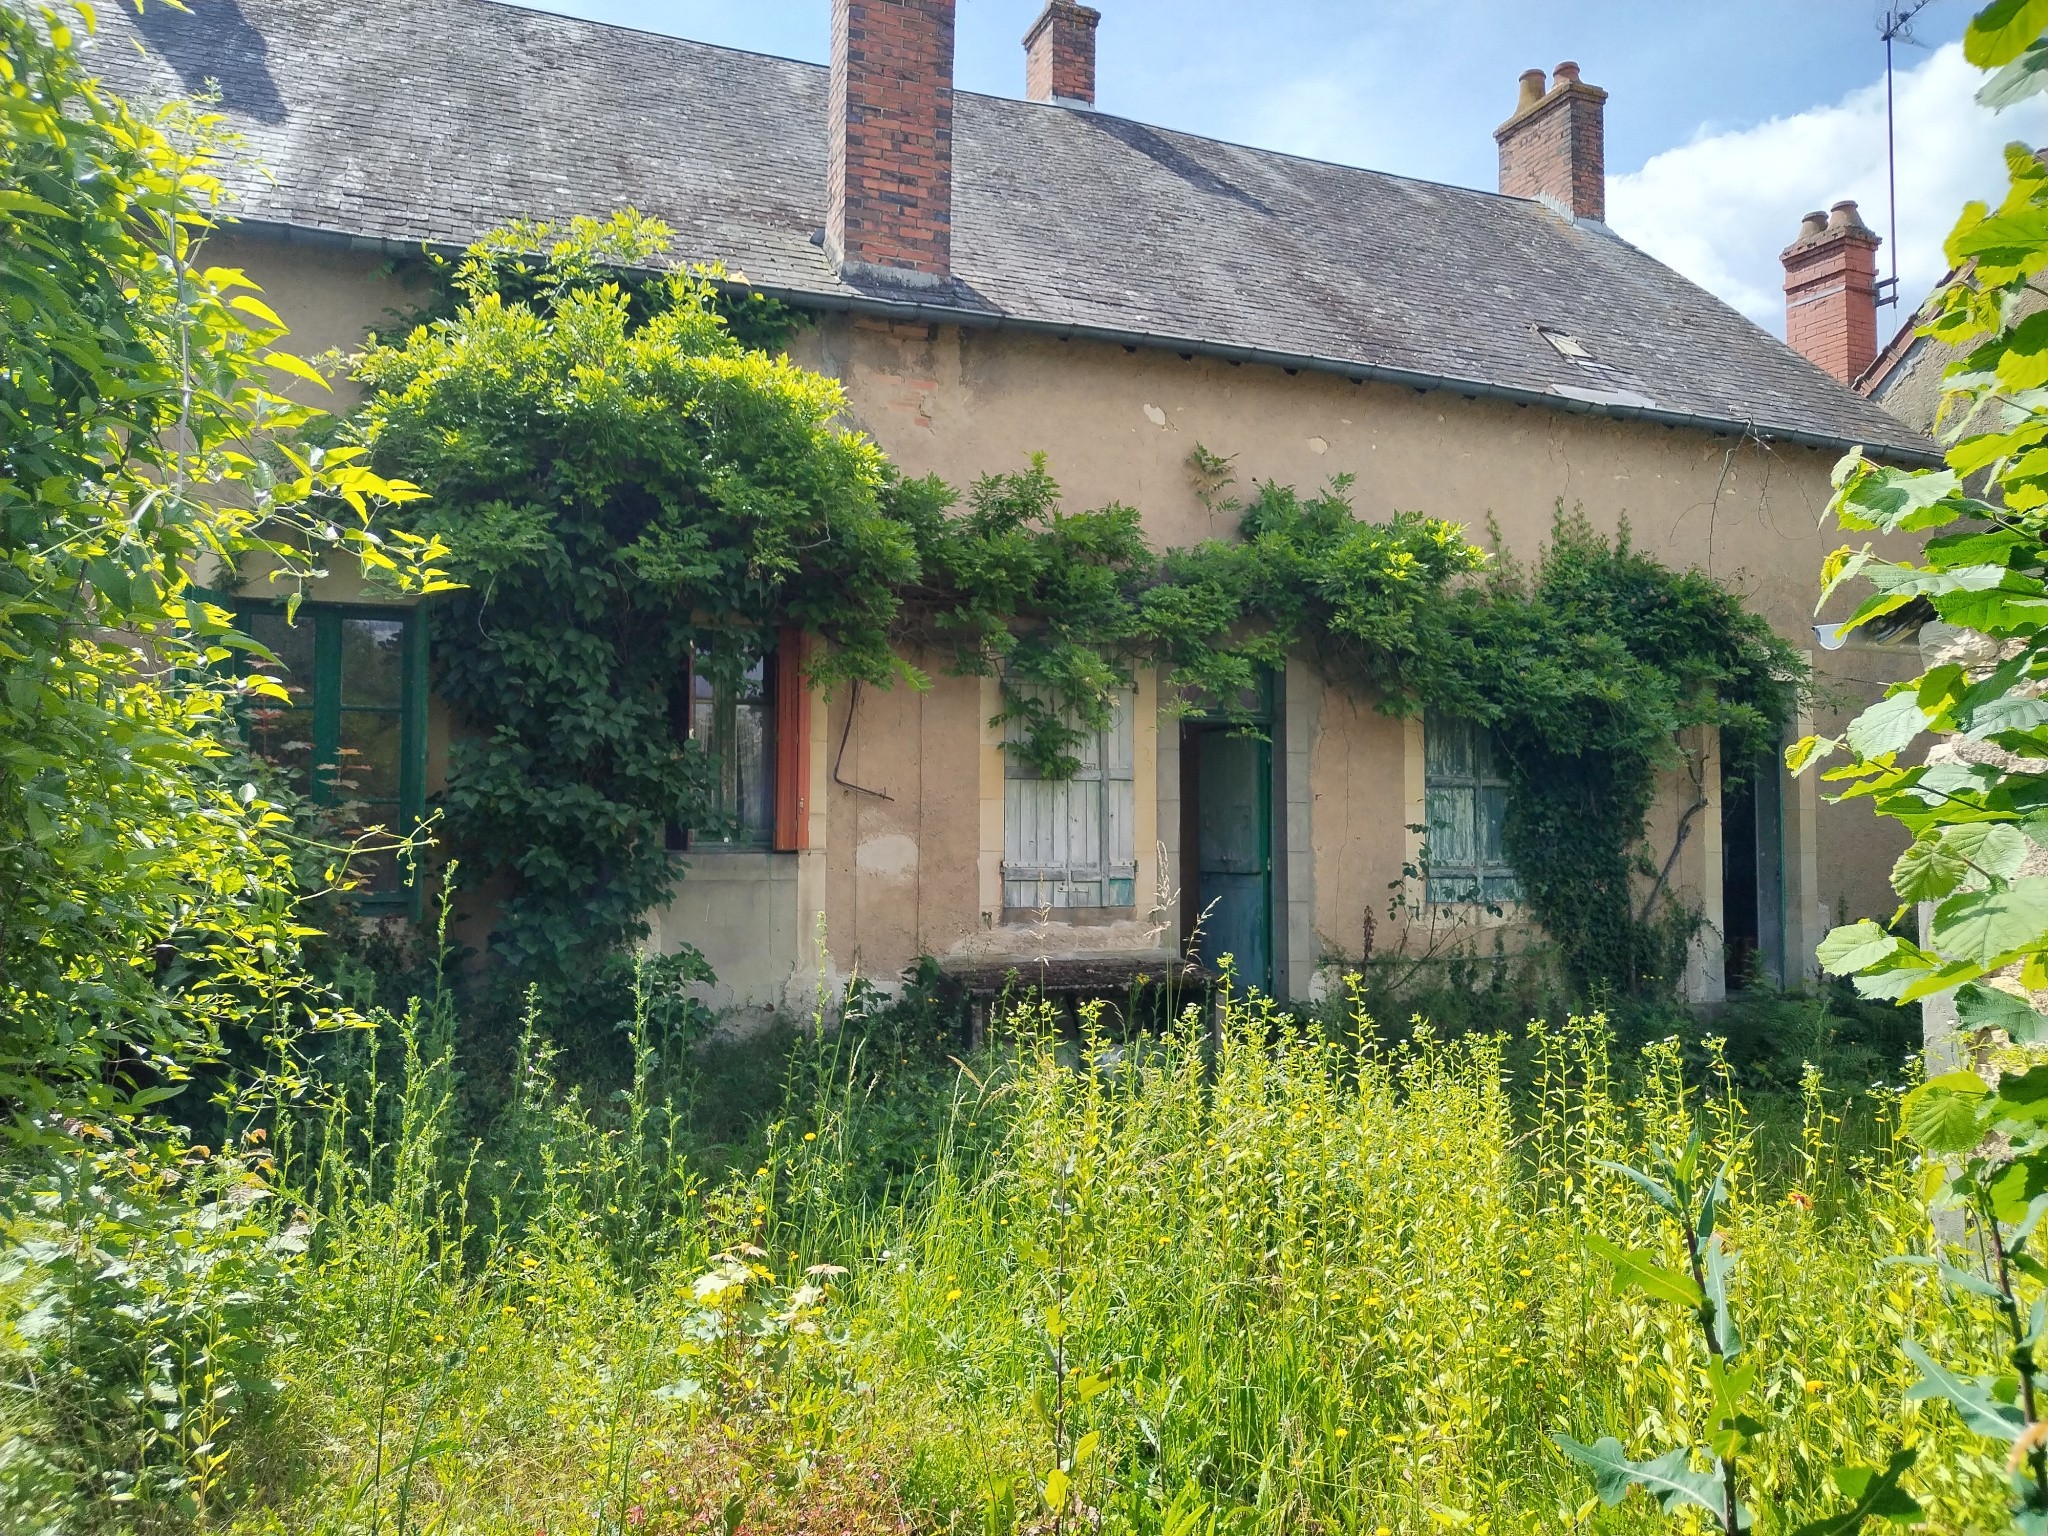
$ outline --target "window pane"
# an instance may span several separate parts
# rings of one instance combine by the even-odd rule
[[[275,654],[276,661],[250,657],[251,670],[274,678],[289,692],[292,702],[288,707],[266,698],[254,701],[248,714],[251,751],[291,773],[302,793],[310,788],[313,745],[312,692],[315,669],[315,634],[311,616],[302,613],[300,623],[288,626],[281,611],[248,614],[244,625],[248,634]]]
[[[1498,757],[1497,747],[1492,730],[1475,726],[1470,728],[1471,746],[1475,776],[1485,780],[1500,780],[1503,776]]]
[[[309,702],[314,672],[315,630],[310,615],[302,612],[298,624],[287,624],[282,612],[264,612],[247,615],[246,629],[249,636],[269,649],[278,657],[276,663],[252,658],[252,668],[281,678],[296,699]]]
[[[1470,778],[1474,771],[1472,730],[1468,723],[1457,717],[1430,712],[1426,715],[1424,728],[1426,776],[1430,781],[1445,778]]]
[[[1478,791],[1479,813],[1478,831],[1479,837],[1478,859],[1486,865],[1505,865],[1507,861],[1504,844],[1504,823],[1507,806],[1507,792],[1504,786],[1488,785]]]
[[[364,896],[389,896],[402,892],[406,884],[406,869],[397,850],[386,849],[354,856],[348,863],[349,875],[355,883],[354,896],[359,899]]]
[[[398,801],[402,730],[401,716],[395,712],[346,710],[341,712],[339,737],[340,757],[334,782],[338,799],[358,801]]]
[[[1504,831],[1508,792],[1492,732],[1471,722],[1431,712],[1425,718],[1425,764],[1428,878],[1426,899],[1437,902],[1474,902],[1501,903],[1520,899],[1519,887],[1506,855]]]
[[[769,770],[767,710],[760,702],[742,703],[737,710],[735,751],[737,778],[735,809],[743,828],[749,833],[765,836],[772,833],[772,805],[769,790]]]
[[[403,682],[403,620],[375,618],[346,618],[342,619],[341,698],[342,706],[377,706],[396,709],[401,701]]]
[[[1473,789],[1461,787],[1432,787],[1427,790],[1428,862],[1435,868],[1469,867],[1476,861],[1474,794]]]
[[[718,680],[708,668],[700,667],[693,680],[691,734],[703,747],[711,762],[713,824],[692,834],[698,846],[758,846],[773,839],[772,733],[765,661],[756,661],[736,683]]]

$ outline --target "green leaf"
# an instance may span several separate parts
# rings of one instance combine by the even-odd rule
[[[2048,0],[1993,0],[1972,18],[1964,37],[1964,53],[1969,62],[1981,68],[1993,68],[2013,62],[2048,29]]]
[[[1868,707],[1849,726],[1846,732],[1847,744],[1860,760],[1868,761],[1894,754],[1911,744],[1926,727],[1929,717],[1919,704],[1915,692],[1909,689],[1889,696]]]
[[[1970,983],[1957,990],[1955,1000],[1959,1025],[1966,1030],[2001,1029],[2018,1044],[2039,1043],[2048,1027],[2048,1021],[2025,1001],[1996,986]]]
[[[1997,1286],[1970,1272],[1934,1257],[1914,1254],[1897,1256],[1885,1261],[1889,1264],[1934,1270],[1949,1284],[1959,1290],[1992,1299],[2002,1299],[2003,1294]]]
[[[269,366],[314,384],[323,390],[332,389],[326,379],[307,362],[293,354],[280,350],[273,350],[263,354],[263,362]]]
[[[2014,881],[2006,890],[1969,892],[1950,897],[1937,908],[1930,931],[1931,944],[1944,956],[1988,969],[2041,942],[2048,933],[2048,877],[2034,876]]]
[[[1675,1216],[1679,1214],[1678,1200],[1669,1187],[1647,1174],[1626,1164],[1604,1159],[1595,1159],[1596,1164],[1621,1175],[1636,1184],[1662,1209]]]
[[[1716,1520],[1725,1524],[1727,1507],[1723,1485],[1717,1473],[1692,1470],[1689,1451],[1682,1446],[1650,1461],[1630,1461],[1620,1441],[1607,1435],[1589,1447],[1558,1431],[1550,1437],[1562,1452],[1585,1469],[1603,1503],[1611,1507],[1618,1505],[1632,1486],[1640,1486],[1657,1498],[1665,1513],[1690,1505],[1707,1510]]]
[[[1714,1399],[1712,1432],[1709,1443],[1715,1454],[1724,1460],[1739,1453],[1746,1441],[1763,1431],[1764,1424],[1743,1410],[1743,1401],[1755,1384],[1758,1369],[1753,1363],[1731,1370],[1724,1359],[1710,1360],[1707,1372]]]
[[[1908,1137],[1924,1150],[1939,1155],[1972,1151],[1982,1140],[1986,1129],[1984,1116],[1990,1100],[1990,1088],[1973,1073],[1951,1073],[1922,1084],[1909,1093],[1902,1107],[1902,1122]]]
[[[1817,948],[1817,961],[1827,973],[1837,975],[1849,975],[1863,971],[1892,955],[1900,946],[1900,940],[1869,919],[1863,919],[1853,924],[1833,929]]]
[[[1733,1360],[1742,1350],[1741,1336],[1728,1301],[1728,1281],[1734,1269],[1735,1258],[1726,1248],[1722,1234],[1715,1233],[1706,1239],[1701,1251],[1701,1268],[1705,1281],[1705,1299],[1714,1309],[1714,1331],[1725,1358]]]
[[[2010,880],[2018,875],[2028,855],[2029,841],[2020,828],[2009,823],[1980,822],[1948,827],[1943,834],[1943,844],[1967,860],[1986,876],[1999,880]]]
[[[1954,893],[1970,873],[1970,864],[1959,852],[1948,846],[1941,829],[1925,830],[1896,860],[1890,876],[1892,886],[1902,901],[1913,903],[1940,900]]]
[[[1071,1484],[1068,1473],[1056,1466],[1045,1474],[1043,1486],[1043,1501],[1051,1511],[1058,1512],[1064,1508]]]
[[[1901,1346],[1903,1354],[1922,1369],[1922,1378],[1906,1394],[1913,1401],[1946,1400],[1952,1404],[1971,1432],[2009,1445],[2015,1442],[2025,1427],[2025,1416],[2019,1408],[1996,1397],[1988,1379],[1969,1380],[1958,1376],[1934,1362],[1916,1342],[1907,1339]]]
[[[1973,257],[1992,265],[2023,270],[2039,264],[2044,247],[2048,247],[2048,209],[2034,208],[1990,216],[1959,226],[1946,245],[1951,260],[1959,264]]]
[[[2048,88],[2048,41],[2037,40],[2029,45],[2018,57],[2002,67],[1976,94],[1978,104],[2000,111]]]
[[[1835,1468],[1831,1476],[1843,1496],[1851,1500],[1851,1508],[1798,1527],[1793,1536],[1851,1536],[1872,1519],[1898,1523],[1917,1523],[1925,1513],[1917,1501],[1900,1487],[1901,1480],[1917,1459],[1917,1448],[1906,1447],[1894,1452],[1883,1470],[1850,1464]]]
[[[1690,1307],[1698,1307],[1702,1300],[1701,1291],[1689,1276],[1664,1268],[1650,1255],[1622,1248],[1596,1235],[1587,1237],[1588,1250],[1612,1265],[1616,1287],[1638,1290],[1655,1299]]]

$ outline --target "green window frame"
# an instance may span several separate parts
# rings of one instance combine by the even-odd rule
[[[1521,900],[1520,882],[1505,853],[1503,833],[1508,787],[1491,730],[1466,719],[1432,710],[1425,713],[1424,732],[1426,829],[1423,860],[1426,879],[1426,900],[1433,904],[1501,905]]]
[[[428,682],[426,625],[418,607],[304,602],[293,616],[282,602],[237,601],[236,627],[271,650],[295,703],[287,708],[253,709],[247,727],[252,749],[292,772],[299,788],[317,806],[355,809],[343,826],[355,833],[379,827],[396,836],[410,836],[421,824],[425,800]],[[352,899],[362,911],[421,915],[418,869],[394,854],[373,854]],[[252,667],[271,671],[271,664],[252,660]]]

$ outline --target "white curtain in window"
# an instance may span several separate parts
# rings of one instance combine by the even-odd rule
[[[1006,751],[1004,822],[1004,903],[1009,908],[1070,907],[1130,907],[1135,903],[1135,772],[1133,695],[1127,689],[1117,694],[1109,727],[1087,735],[1076,752],[1082,766],[1070,780],[1040,779],[1019,752]],[[1008,741],[1020,740],[1024,728],[1014,720],[1009,726]]]

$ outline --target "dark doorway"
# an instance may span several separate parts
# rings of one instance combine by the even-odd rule
[[[1226,955],[1233,956],[1238,986],[1272,992],[1271,881],[1271,742],[1217,724],[1184,725],[1181,750],[1182,784],[1183,952],[1212,968]]]
[[[1723,922],[1725,980],[1730,992],[1758,986],[1775,987],[1784,985],[1784,892],[1780,770],[1774,756],[1755,765],[1740,783],[1724,781],[1721,808],[1723,863]]]

